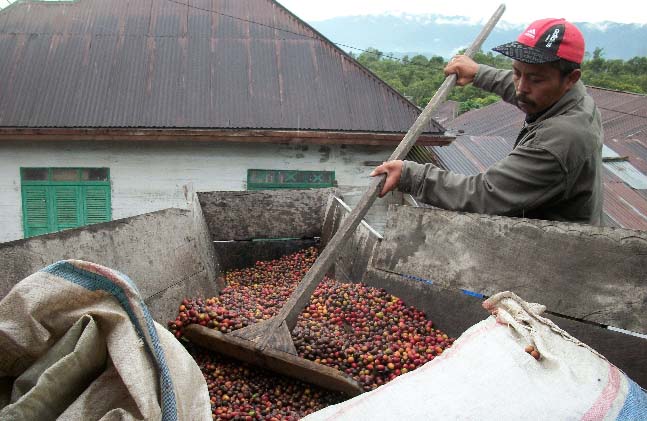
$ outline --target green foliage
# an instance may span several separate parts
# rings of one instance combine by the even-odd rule
[[[377,49],[371,48],[354,57],[361,63],[391,86],[418,106],[424,108],[445,79],[443,70],[448,62],[440,56],[427,57],[420,55],[410,57],[406,56],[399,60],[386,56]],[[587,53],[582,68],[583,74],[582,79],[585,84],[603,88],[647,94],[647,57],[635,57],[627,61],[604,59],[604,49],[598,47],[591,53]],[[455,87],[448,99],[460,102],[459,112],[463,113],[472,109],[480,108],[498,101],[499,97],[470,85],[463,87]],[[508,69],[512,68],[512,60],[502,55],[479,51],[473,56],[476,62],[489,65],[497,68]]]
[[[585,84],[605,88],[623,91],[641,93],[647,93],[647,57],[635,57],[627,61],[619,60],[607,60],[603,58],[604,53],[602,48],[596,48],[593,53],[591,58],[583,62],[582,68],[583,74],[582,78]]]

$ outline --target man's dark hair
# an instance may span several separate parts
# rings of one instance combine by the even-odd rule
[[[548,63],[552,67],[559,70],[562,81],[564,79],[575,70],[581,68],[581,64],[577,63],[563,59],[558,60],[553,62]]]

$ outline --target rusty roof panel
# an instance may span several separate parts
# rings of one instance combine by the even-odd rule
[[[193,48],[186,51],[186,67],[183,72],[185,78],[184,87],[182,94],[184,97],[180,102],[184,108],[181,113],[184,119],[178,123],[182,127],[189,123],[185,116],[192,116],[195,121],[202,122],[205,127],[211,119],[213,111],[211,95],[197,95],[193,93],[203,90],[209,94],[210,89],[204,87],[211,87],[212,72],[211,59],[211,43],[209,38],[201,37],[197,37],[192,40]]]
[[[455,119],[458,115],[460,103],[456,101],[452,100],[446,100],[437,107],[433,114],[433,118],[440,124],[445,126],[449,126],[449,123]]]
[[[126,10],[124,10],[123,23],[123,34],[131,36],[142,36],[148,34],[151,19],[150,18],[150,13],[152,0],[139,0],[137,1],[129,1]],[[90,14],[90,9],[88,8],[86,13]]]
[[[81,0],[71,3],[26,2],[15,3],[0,13],[0,49],[3,59],[0,65],[0,127],[92,127],[289,129],[382,132],[406,132],[421,112],[415,106],[273,0],[192,0],[189,7],[183,0]],[[425,132],[443,133],[444,128],[432,121]]]
[[[629,162],[642,172],[643,174],[647,174],[647,134],[642,139],[636,138],[617,139],[617,138],[605,140],[606,145],[615,151],[619,156],[625,156],[629,158]]]
[[[514,141],[523,125],[524,118],[524,114],[514,106],[502,101],[500,101],[483,108],[469,111],[460,115],[446,126],[454,131],[462,130],[466,135],[481,136],[499,136]]]
[[[484,171],[492,165],[509,154],[512,149],[512,145],[504,138],[497,136],[460,136],[449,145],[444,147],[430,147],[438,157],[442,166],[453,171],[468,175],[474,175]]]
[[[277,48],[279,44],[271,40],[259,40],[251,44],[253,61],[251,67],[251,85],[257,88],[262,85],[262,80],[273,80],[275,83],[268,83],[264,84],[264,89],[254,89],[251,91],[252,99],[252,112],[254,116],[263,116],[269,121],[283,121],[282,105],[284,93],[283,90],[283,77],[278,67],[274,65],[277,61],[278,50]]]
[[[605,129],[605,136],[608,138],[624,138],[638,136],[645,138],[647,135],[647,97],[644,95],[609,90],[598,88],[588,88],[590,94],[594,99],[602,115]]]
[[[606,169],[622,181],[634,189],[647,189],[647,176],[632,164],[630,160],[624,160],[630,156],[634,159],[635,155],[628,155],[622,156],[613,149],[604,144],[602,154],[603,159],[608,158],[622,158],[619,160],[606,162],[603,164]],[[620,142],[613,138],[612,142],[618,146],[626,146],[626,141]],[[640,162],[640,157],[638,157],[638,162]]]
[[[604,165],[603,166],[603,178],[604,182],[611,183],[623,183],[623,180],[612,172]]]
[[[642,196],[623,183],[604,182],[604,207],[606,215],[619,225],[626,228],[642,230],[647,230],[647,200]]]
[[[432,163],[438,165],[437,159],[432,152],[427,148],[423,146],[414,145],[411,149],[406,156],[405,160],[413,161],[421,164]]]

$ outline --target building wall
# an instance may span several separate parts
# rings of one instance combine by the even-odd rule
[[[188,208],[194,191],[215,191],[246,190],[247,170],[253,168],[335,171],[336,180],[347,202],[352,206],[363,192],[369,181],[369,174],[373,167],[364,165],[364,161],[381,161],[386,159],[395,147],[346,146],[207,143],[189,142],[16,142],[0,143],[0,243],[23,238],[20,167],[110,167],[112,219],[118,219],[172,207]],[[370,212],[378,227],[382,225],[382,214],[388,200],[379,200]]]

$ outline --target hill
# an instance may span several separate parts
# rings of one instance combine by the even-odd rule
[[[472,22],[460,16],[420,15],[380,15],[376,16],[361,16],[341,17],[309,23],[331,41],[363,49],[370,47],[398,56],[420,54],[430,57],[435,55],[447,58],[456,53],[459,49],[467,47],[481,30],[483,24]],[[618,59],[627,60],[636,56],[647,56],[647,25],[615,23],[611,22],[595,23],[580,22],[576,24],[583,32],[587,45],[587,52],[591,53],[597,48],[602,48],[606,59]],[[495,46],[515,39],[526,26],[500,22],[487,39],[482,50],[487,51]],[[346,50],[356,52],[342,46]]]

